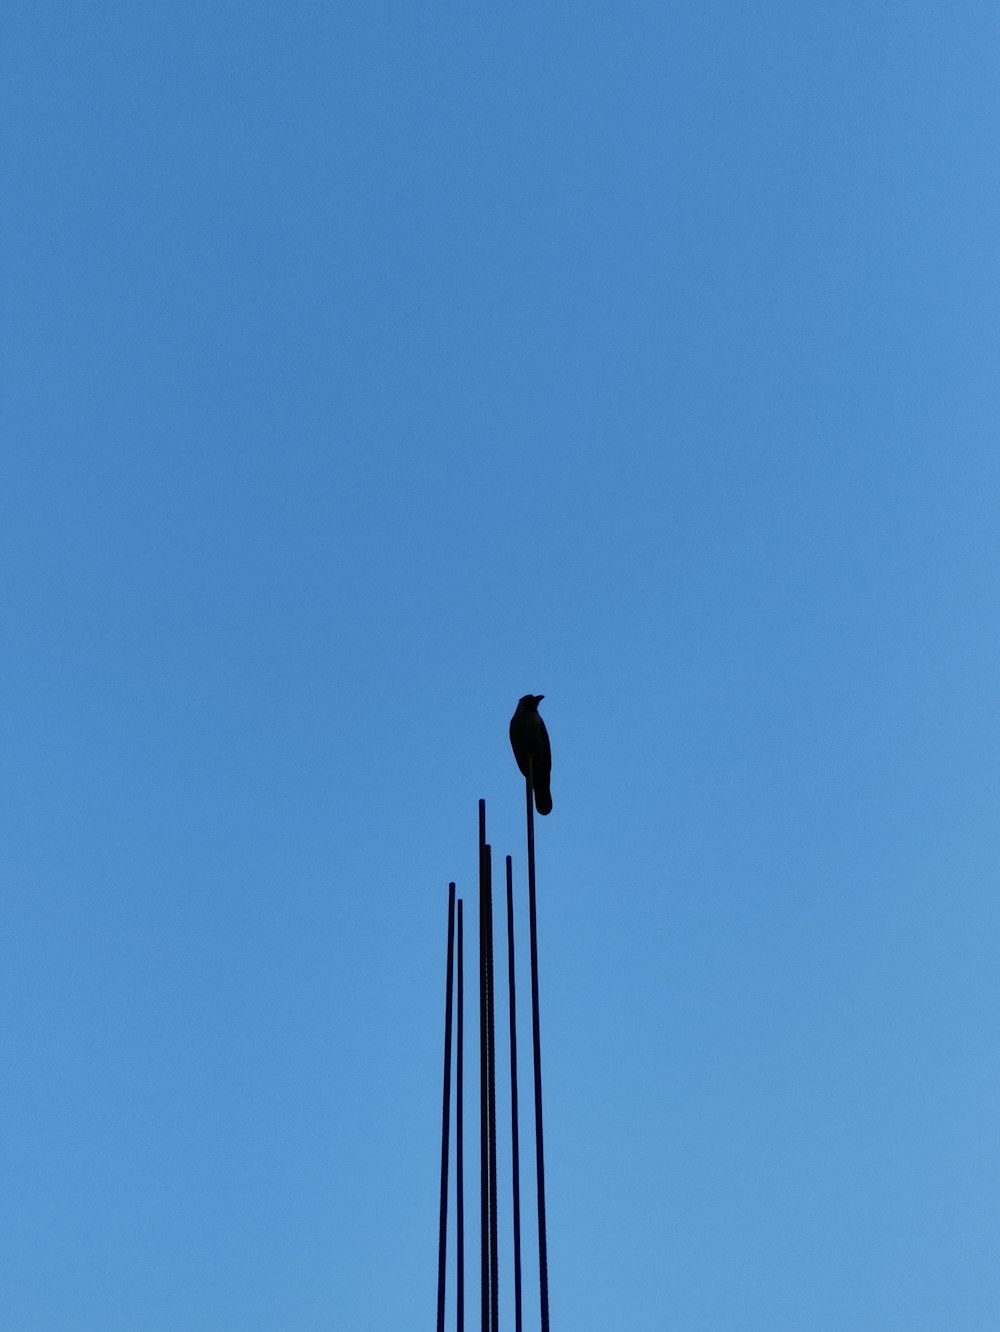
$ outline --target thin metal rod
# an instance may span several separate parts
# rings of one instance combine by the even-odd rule
[[[444,1332],[445,1322],[445,1291],[447,1235],[448,1174],[449,1146],[449,1123],[451,1096],[451,1057],[456,886],[454,882],[449,884],[447,941],[447,964],[443,1092],[441,1178],[439,1236],[437,1311],[437,1332]]]
[[[456,1284],[457,1332],[464,1332],[464,1315],[465,1309],[464,1276],[465,1259],[464,1244],[464,1150],[463,1140],[464,1126],[464,1058],[463,1054],[464,1036],[464,954],[463,931],[463,904],[460,898],[457,903],[457,1013],[456,1050]]]
[[[532,1020],[534,1067],[534,1092],[537,1189],[541,1332],[549,1332],[549,1307],[544,1167],[541,1054],[539,1005],[534,830],[532,787],[532,764],[530,758],[526,780],[526,806],[532,1005]]]
[[[522,1332],[522,1299],[519,1134],[516,1009],[515,950],[512,861],[509,854],[506,859],[507,934],[508,950],[511,1110],[514,1290],[515,1306],[515,1332]],[[461,914],[459,914],[459,935],[461,939]]]
[[[491,847],[487,844],[485,848],[486,970],[488,1019],[487,1024],[488,1050],[487,1068],[488,1090],[489,1177],[491,1332],[498,1332],[498,1228],[496,1115],[494,948]]]
[[[485,878],[486,872],[485,839],[486,817],[484,800],[479,800],[479,989],[480,1011],[480,1137],[481,1269],[481,1320],[482,1332],[491,1332],[489,1205],[490,1190],[489,1171],[488,1075],[488,1028],[485,927],[487,915],[485,907]]]

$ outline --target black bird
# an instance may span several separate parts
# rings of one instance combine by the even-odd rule
[[[550,791],[551,753],[549,738],[544,722],[538,711],[538,705],[545,696],[528,694],[520,698],[510,724],[509,732],[512,748],[518,766],[523,776],[531,778],[537,812],[542,816],[551,812],[552,802]]]

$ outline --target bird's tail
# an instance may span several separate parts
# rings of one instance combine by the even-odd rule
[[[539,815],[546,815],[550,813],[552,809],[552,800],[548,782],[542,782],[536,781],[534,785],[534,793],[536,809]]]

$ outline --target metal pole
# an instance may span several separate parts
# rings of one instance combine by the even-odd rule
[[[549,1332],[549,1309],[545,1204],[543,1122],[537,938],[534,834],[532,786],[532,764],[529,758],[529,770],[526,779],[526,806],[530,941],[532,996],[532,1017],[534,1068],[534,1095],[536,1151],[541,1332]]]
[[[512,861],[508,854],[506,861],[507,928],[509,991],[511,1106],[513,1211],[513,1254],[515,1310],[515,1332],[522,1332],[522,1293],[519,1155],[519,1135],[515,960]]]
[[[486,826],[485,800],[479,800],[479,921],[480,927],[479,970],[480,1026],[480,1119],[481,1139],[480,1143],[481,1229],[481,1318],[482,1332],[491,1332],[491,1318],[489,1206],[490,1189],[489,1170],[488,1062],[488,1026],[485,928],[487,916],[485,904],[486,854],[485,830]]]
[[[457,1332],[464,1332],[465,1297],[464,1292],[464,1166],[463,1126],[464,1116],[464,1059],[463,1055],[464,1035],[464,954],[463,931],[463,904],[460,898],[457,903],[457,1019],[456,1042],[456,1280]]]
[[[447,945],[447,965],[443,1091],[441,1178],[439,1236],[437,1319],[437,1332],[444,1332],[447,1229],[449,1122],[451,1091],[451,1062],[455,905],[455,882],[449,883]]]
[[[485,879],[485,905],[486,915],[485,930],[486,952],[487,1008],[488,1017],[487,1024],[488,1049],[487,1058],[489,1162],[490,1279],[491,1332],[498,1332],[498,1227],[496,1114],[494,948],[491,848],[487,843],[484,857]]]

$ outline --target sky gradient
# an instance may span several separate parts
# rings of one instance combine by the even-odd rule
[[[553,813],[537,827],[552,1328],[566,1332],[995,1332],[1000,1304],[998,685],[1000,17],[986,4],[646,3],[487,9],[454,4],[11,1],[0,24],[2,349],[0,408],[0,743],[4,817],[0,831],[0,1323],[19,1332],[390,1332],[430,1325],[434,1310],[446,883],[473,887],[477,798],[488,799],[491,842],[523,872],[522,794],[506,728],[518,696],[539,692],[553,747]],[[509,1321],[509,1244],[500,1264]]]

